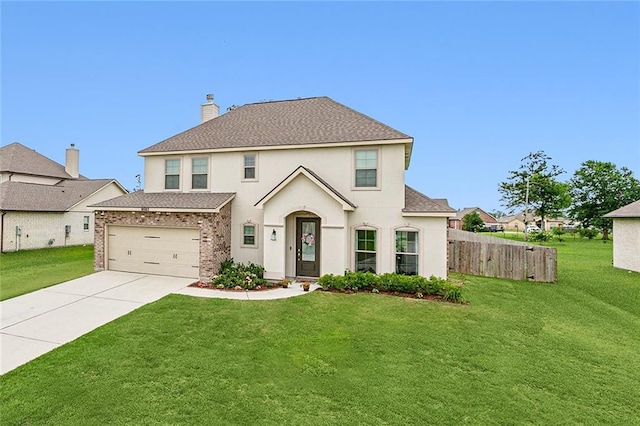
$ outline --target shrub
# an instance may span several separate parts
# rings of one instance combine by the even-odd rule
[[[231,258],[222,262],[219,274],[212,277],[212,284],[218,288],[221,286],[224,288],[233,288],[240,287],[244,289],[251,290],[256,288],[256,286],[270,286],[270,283],[263,279],[264,273],[264,268],[251,262],[246,265],[242,263],[236,263]]]
[[[551,232],[554,238],[561,242],[564,240],[563,237],[565,234],[565,230],[561,227],[556,227],[552,228]]]
[[[333,289],[343,291],[345,288],[345,280],[343,276],[338,276],[331,274],[326,274],[319,278],[317,283],[325,290],[329,290]]]
[[[550,232],[546,231],[537,231],[533,232],[534,231],[530,232],[528,238],[530,241],[539,242],[543,242],[550,241],[553,237],[553,236]]]
[[[446,282],[443,287],[438,294],[443,298],[443,300],[460,303],[464,301],[461,290],[460,286],[456,285]]]
[[[484,230],[485,226],[484,222],[478,213],[474,211],[465,215],[462,220],[462,229],[466,231],[473,232],[479,232]]]
[[[375,274],[370,272],[349,272],[345,274],[344,279],[345,284],[344,285],[345,289],[357,291],[360,290],[371,290],[378,286],[379,277]]]
[[[580,237],[587,238],[590,240],[596,237],[598,233],[599,232],[595,229],[591,228],[579,228],[578,231],[578,235],[579,233]]]
[[[363,290],[369,290],[373,293],[385,292],[396,293],[421,295],[423,298],[425,294],[439,296],[444,300],[455,302],[463,302],[461,287],[453,284],[443,279],[433,276],[426,278],[418,275],[410,276],[393,273],[386,273],[381,275],[377,275],[370,272],[350,272],[346,271],[344,276],[338,276],[331,274],[326,274],[319,278],[318,283],[324,290],[334,290],[341,291],[350,290],[354,291]]]

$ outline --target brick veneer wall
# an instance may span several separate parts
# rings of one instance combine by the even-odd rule
[[[95,217],[94,270],[100,271],[105,269],[105,229],[106,225],[145,226],[156,226],[176,228],[200,228],[200,265],[199,274],[201,280],[209,280],[212,275],[218,272],[222,261],[231,257],[231,202],[223,207],[219,213],[196,213],[186,212],[182,213],[148,212],[139,211],[135,212],[125,211],[97,211]]]

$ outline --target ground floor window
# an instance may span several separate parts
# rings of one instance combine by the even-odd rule
[[[375,273],[376,271],[377,258],[376,247],[376,230],[356,230],[355,259],[355,270],[358,271],[371,272]]]
[[[412,231],[396,231],[396,273],[407,275],[418,275],[418,232]]]
[[[248,246],[255,246],[256,244],[256,225],[252,224],[244,224],[243,227],[243,245]]]
[[[84,231],[88,231],[89,229],[90,222],[90,217],[88,216],[83,216],[83,229]]]

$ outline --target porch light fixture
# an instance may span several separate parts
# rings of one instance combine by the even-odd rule
[[[271,241],[276,241],[276,231],[277,230],[273,229],[271,235]]]

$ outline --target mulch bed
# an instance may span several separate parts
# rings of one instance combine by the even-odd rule
[[[378,294],[388,296],[399,297],[416,301],[433,301],[455,303],[457,302],[447,301],[437,295],[423,294],[423,298],[418,298],[416,294],[408,293],[396,292],[380,291],[377,293],[367,290],[354,291],[348,290],[343,291],[335,289],[331,289],[325,290],[319,287],[316,291],[323,291],[340,294],[350,294],[363,293]],[[187,287],[191,287],[233,292],[249,291],[253,292],[274,290],[280,288],[280,286],[269,287],[259,286],[253,289],[235,288],[237,289],[225,288],[218,288],[211,283],[197,281]]]
[[[368,293],[373,294],[378,294],[388,296],[399,297],[412,300],[419,301],[427,301],[425,300],[433,301],[453,303],[457,302],[446,301],[440,296],[436,295],[424,294],[422,298],[419,298],[415,295],[417,294],[409,293],[382,291],[375,293],[369,290],[358,290],[360,291],[345,290],[343,291],[335,289],[331,289],[327,290],[319,289],[321,291],[326,291],[331,293],[346,294]]]
[[[188,287],[200,288],[232,292],[249,291],[253,292],[274,290],[280,288],[279,286],[269,287],[262,286],[258,286],[253,289],[235,288],[217,288],[214,284],[200,281],[196,281],[196,282],[189,284]]]

